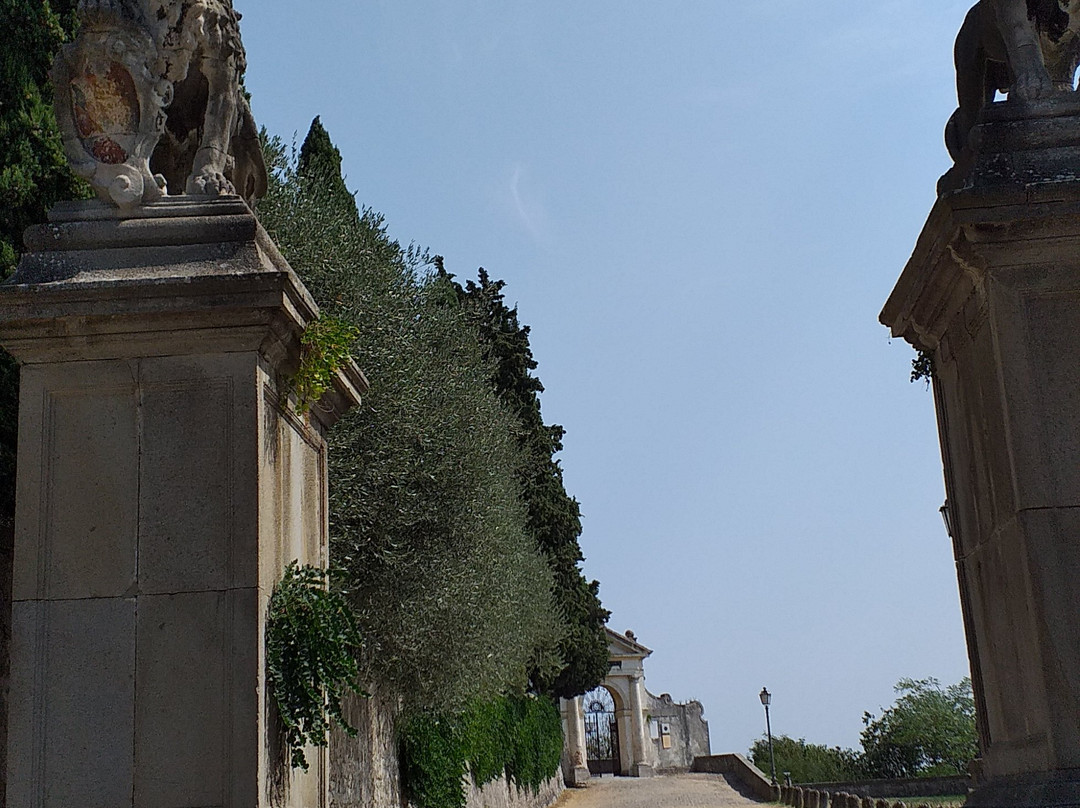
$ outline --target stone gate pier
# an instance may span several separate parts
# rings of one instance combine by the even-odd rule
[[[290,773],[283,765],[264,673],[264,625],[270,593],[288,562],[327,563],[327,519],[324,430],[358,400],[366,382],[354,365],[339,373],[335,388],[302,417],[282,399],[280,380],[298,367],[300,333],[318,312],[307,292],[239,197],[169,199],[123,212],[99,202],[63,203],[28,238],[29,249],[12,281],[0,287],[0,343],[22,363],[13,595],[13,629],[8,806],[23,808],[327,806],[327,755],[311,752],[309,774]]]
[[[976,789],[966,805],[978,808],[1080,806],[1080,348],[1080,104],[1071,95],[1035,103],[1009,102],[988,105],[973,131],[970,169],[951,171],[907,265],[880,316],[893,333],[933,356],[933,381],[951,527],[977,710],[981,755],[974,770]]]

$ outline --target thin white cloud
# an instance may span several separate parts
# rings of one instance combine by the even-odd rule
[[[528,168],[525,164],[519,162],[514,164],[511,170],[508,189],[515,213],[520,222],[537,243],[543,241],[547,230],[547,215],[542,203],[529,193]]]

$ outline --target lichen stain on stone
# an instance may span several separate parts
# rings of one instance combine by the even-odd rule
[[[114,60],[103,77],[89,70],[71,83],[72,110],[77,130],[85,151],[99,161],[106,164],[121,164],[128,158],[128,150],[117,140],[130,141],[138,132],[140,120],[139,101],[133,79],[125,67]]]

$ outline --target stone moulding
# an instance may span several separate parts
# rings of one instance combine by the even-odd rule
[[[100,198],[125,209],[159,200],[166,192],[164,177],[152,174],[148,162],[163,132],[167,108],[172,101],[173,84],[162,77],[164,70],[158,48],[148,32],[132,23],[92,24],[81,31],[78,40],[63,47],[50,71],[56,94],[54,102],[65,153],[75,173],[87,180]]]
[[[55,361],[61,354],[69,360],[94,360],[106,356],[152,356],[163,348],[155,335],[169,321],[174,335],[167,349],[172,353],[197,353],[210,337],[227,350],[258,350],[285,374],[296,371],[283,357],[295,355],[303,328],[318,316],[317,305],[242,199],[233,195],[215,198],[171,197],[127,212],[100,201],[59,203],[49,214],[50,222],[28,229],[25,241],[32,251],[25,254],[15,274],[4,285],[5,309],[0,319],[7,349],[24,363]],[[338,374],[333,387],[310,409],[313,418],[326,428],[358,401],[369,385],[359,369],[351,360]],[[140,290],[117,301],[113,291],[134,286]]]

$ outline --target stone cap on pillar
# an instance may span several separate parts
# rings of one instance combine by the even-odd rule
[[[50,212],[48,223],[28,228],[25,238],[28,249],[12,278],[0,285],[0,343],[23,364],[51,362],[258,351],[278,375],[295,373],[300,337],[305,327],[319,315],[316,303],[243,200],[233,195],[211,199],[179,196],[124,212],[97,200],[58,203]],[[332,389],[310,408],[313,416],[326,428],[358,401],[369,385],[360,370],[352,361],[339,371]]]
[[[1051,240],[1080,238],[1080,101],[1066,97],[1033,102],[1000,102],[989,105],[972,133],[973,151],[969,165],[954,167],[938,185],[942,190],[919,237],[913,253],[881,313],[879,320],[898,336],[922,350],[935,350],[948,323],[983,280],[987,268],[1038,263]]]
[[[319,313],[315,302],[241,199],[232,196],[211,200],[183,197],[140,208],[132,215],[98,201],[60,203],[51,213],[49,223],[29,228],[25,238],[28,249],[13,276],[0,287],[0,340],[23,363],[149,356],[260,349],[274,365],[295,352],[285,349]]]

